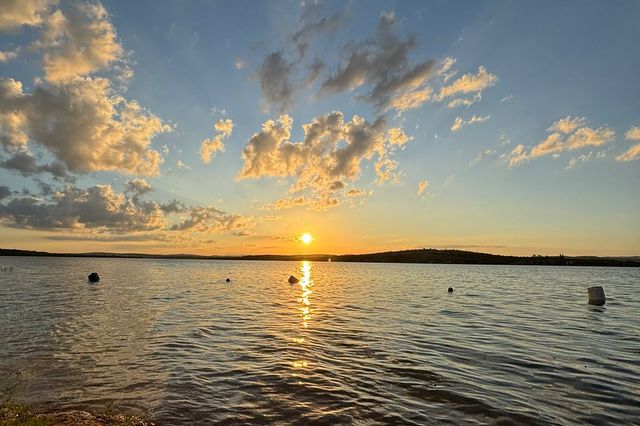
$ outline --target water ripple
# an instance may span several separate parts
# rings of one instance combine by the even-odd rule
[[[16,397],[47,407],[148,411],[163,424],[417,424],[632,424],[640,417],[640,389],[636,383],[640,368],[640,300],[637,294],[639,269],[315,263],[108,259],[1,258],[3,265],[13,266],[13,272],[0,277],[0,387],[17,381]],[[605,285],[609,299],[605,307],[588,307],[584,288],[592,285]],[[100,284],[87,284],[86,274],[96,269],[102,277]],[[285,281],[290,274],[302,277],[300,283],[292,286]]]

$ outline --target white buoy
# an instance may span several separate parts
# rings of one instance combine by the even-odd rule
[[[588,303],[592,305],[605,305],[606,301],[605,293],[603,287],[599,286],[595,286],[587,288],[588,294]]]

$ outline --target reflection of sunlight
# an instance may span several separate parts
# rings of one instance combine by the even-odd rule
[[[299,300],[303,305],[300,309],[301,310],[303,327],[306,328],[308,327],[308,322],[311,318],[311,302],[310,297],[312,293],[311,288],[313,286],[313,282],[311,279],[311,270],[312,266],[311,262],[307,261],[302,261],[301,265],[300,270],[302,277],[300,281],[300,285],[302,290],[301,296]]]
[[[301,278],[299,282],[301,293],[297,301],[301,303],[299,308],[302,319],[303,330],[307,329],[310,321],[312,319],[311,310],[311,298],[313,282],[311,276],[312,263],[309,261],[302,261],[300,265],[300,270]],[[292,363],[293,370],[303,370],[307,368],[309,364],[306,360],[300,359]],[[304,344],[306,338],[300,337],[292,339],[296,344]],[[295,377],[299,377],[302,371],[294,372],[291,374]],[[297,383],[302,384],[302,382]]]

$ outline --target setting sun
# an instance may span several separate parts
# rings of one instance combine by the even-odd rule
[[[300,240],[306,245],[310,244],[313,240],[313,236],[309,233],[305,233],[300,236]]]

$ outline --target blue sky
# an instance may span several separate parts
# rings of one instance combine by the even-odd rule
[[[640,147],[640,90],[636,71],[640,68],[640,4],[634,1],[490,2],[408,1],[368,2],[88,2],[30,0],[0,4],[0,76],[6,88],[0,99],[0,156],[2,246],[60,251],[117,251],[231,253],[362,252],[420,247],[459,248],[508,254],[558,254],[638,255],[640,251]],[[324,134],[315,145],[302,126],[312,124]],[[300,233],[311,232],[316,239],[310,247],[301,247]]]

